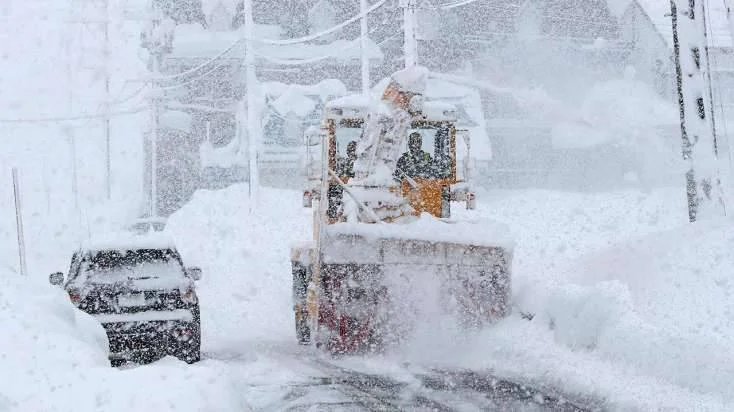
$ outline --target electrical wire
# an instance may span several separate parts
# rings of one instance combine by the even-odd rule
[[[205,77],[225,66],[225,64],[221,64],[216,66],[204,73],[180,83],[177,83],[173,85],[161,86],[160,88],[163,90],[172,90],[177,89],[192,83]]]
[[[274,45],[289,45],[300,44],[308,42],[338,31],[347,26],[363,18],[383,6],[388,0],[381,0],[373,5],[363,13],[360,13],[341,23],[328,29],[311,35],[298,38],[278,40],[270,39],[260,39],[254,38],[250,40],[263,44]],[[186,71],[172,75],[155,77],[155,78],[142,79],[142,81],[150,81],[171,80],[187,76],[193,74],[217,61],[246,40],[246,37],[241,37],[220,53],[200,65]]]
[[[254,39],[252,40],[264,44],[277,45],[288,45],[305,43],[335,32],[363,18],[383,6],[388,0],[380,0],[365,11],[356,15],[349,19],[329,29],[310,35],[298,38],[278,40],[268,39]]]
[[[479,0],[461,0],[452,3],[448,3],[437,6],[438,9],[447,10],[458,7],[466,6],[475,2]]]
[[[117,117],[125,115],[129,115],[139,113],[147,110],[147,107],[137,107],[139,108],[104,113],[86,114],[63,117],[22,118],[10,119],[0,119],[0,124],[45,123],[61,123],[80,120],[96,119],[110,117]]]
[[[183,72],[172,75],[163,76],[148,78],[143,81],[151,81],[172,80],[187,76],[193,74],[215,62],[226,55],[245,40],[244,38],[240,38],[224,50],[215,56],[211,58],[207,61],[193,68]]]
[[[373,34],[378,28],[373,28],[364,36],[360,36],[353,40],[348,42],[345,46],[332,51],[324,55],[306,59],[282,59],[261,53],[253,49],[254,55],[276,64],[296,66],[310,64],[339,56],[339,54],[345,51],[361,46],[360,41],[366,36],[369,40],[369,35]]]

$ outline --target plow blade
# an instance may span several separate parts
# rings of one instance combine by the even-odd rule
[[[461,327],[479,327],[510,314],[510,279],[512,251],[509,247],[466,244],[454,242],[339,233],[327,235],[322,243],[319,267],[321,290],[319,294],[318,329],[317,343],[325,344],[334,352],[353,352],[379,348],[402,341],[419,325],[449,318]]]

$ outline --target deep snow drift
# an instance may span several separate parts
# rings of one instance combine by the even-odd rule
[[[117,411],[142,410],[189,410],[194,411],[247,410],[240,400],[231,380],[214,363],[208,368],[191,367],[170,357],[162,360],[153,367],[118,370],[110,368],[107,358],[107,338],[100,324],[91,317],[75,309],[61,290],[47,286],[35,286],[13,274],[2,272],[0,279],[0,322],[3,326],[3,333],[0,339],[0,370],[4,371],[0,384],[0,411]]]

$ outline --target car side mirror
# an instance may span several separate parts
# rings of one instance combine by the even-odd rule
[[[54,286],[61,286],[64,280],[64,274],[61,272],[56,272],[49,275],[49,283]]]
[[[186,273],[189,277],[195,281],[197,281],[201,279],[202,275],[202,269],[198,267],[191,267],[186,269]]]

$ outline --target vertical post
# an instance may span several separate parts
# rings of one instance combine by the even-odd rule
[[[416,0],[401,0],[401,6],[403,7],[404,15],[403,19],[404,33],[404,43],[405,65],[406,68],[418,65],[418,56],[417,43],[415,33],[415,22]]]
[[[20,274],[23,276],[27,276],[24,236],[23,230],[22,213],[20,194],[20,189],[17,168],[12,168],[12,180],[14,195],[15,209],[16,217],[17,237],[19,257]]]
[[[110,118],[109,114],[110,108],[110,73],[109,56],[110,52],[109,43],[109,0],[102,0],[104,5],[103,10],[103,44],[104,86],[105,91],[104,100],[104,109],[105,117],[103,118],[104,126],[105,150],[105,187],[107,200],[111,200],[111,141],[111,137]]]
[[[360,0],[360,12],[363,16],[361,20],[360,34],[361,36],[361,70],[362,90],[363,96],[369,96],[370,86],[369,61],[368,44],[369,46],[368,27],[367,14],[366,14],[368,6],[367,0]]]
[[[732,10],[729,5],[728,0],[724,0],[724,4],[726,9],[726,13],[728,25],[728,29],[730,34],[731,39],[734,45],[734,21],[732,18]]]
[[[244,0],[244,6],[245,22],[244,26],[245,34],[245,44],[246,48],[245,53],[247,107],[247,128],[249,160],[249,180],[250,210],[251,214],[255,209],[258,198],[259,177],[258,174],[258,147],[259,131],[256,104],[256,84],[255,61],[253,51],[253,34],[254,22],[252,12],[252,0]]]
[[[152,71],[151,90],[150,113],[150,135],[151,167],[150,176],[151,182],[150,217],[154,219],[157,215],[157,150],[157,146],[159,123],[159,119],[158,106],[159,102],[158,89],[158,76],[160,75],[159,64],[160,55],[156,52],[152,57]]]
[[[164,93],[160,87],[160,69],[164,53],[170,52],[173,41],[173,29],[176,25],[169,20],[164,20],[163,13],[156,5],[152,4],[150,24],[143,33],[142,46],[148,49],[150,56],[151,88],[149,101],[150,109],[150,167],[150,200],[149,211],[150,217],[156,217],[158,210],[157,175],[157,152],[160,105]]]
[[[74,46],[73,44],[74,40],[73,33],[74,29],[70,29],[70,31],[64,45],[66,57],[66,74],[67,96],[66,109],[70,116],[73,111],[74,79],[74,69],[71,63],[74,61],[73,54]],[[71,188],[74,205],[74,211],[78,214],[79,208],[78,184],[76,153],[76,142],[73,127],[65,124],[62,128],[68,140],[69,145],[71,169],[72,173]],[[77,5],[72,2],[72,16]]]
[[[74,209],[77,213],[79,210],[78,178],[77,160],[76,155],[76,142],[74,130],[71,126],[64,126],[64,127],[69,143],[71,170],[72,171],[71,188],[74,205]]]
[[[725,215],[725,208],[718,168],[718,147],[712,108],[705,107],[711,104],[710,85],[705,9],[704,0],[688,0],[687,8],[679,10],[675,0],[670,1],[672,19],[673,39],[680,116],[683,158],[688,164],[688,170],[686,174],[686,188],[690,222]]]

